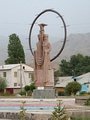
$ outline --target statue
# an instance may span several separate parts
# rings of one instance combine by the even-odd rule
[[[50,63],[50,56],[51,46],[48,40],[48,35],[44,33],[44,27],[48,25],[45,24],[39,24],[40,28],[40,31],[38,35],[38,41],[36,45],[37,45],[37,50],[34,51],[34,81],[36,86],[41,87],[50,86],[54,86],[54,77],[52,81],[51,78],[52,80],[51,76],[52,77],[51,73],[53,73]]]
[[[61,15],[56,11],[51,9],[47,9],[43,11],[36,16],[36,17],[33,21],[30,28],[29,39],[29,45],[31,53],[34,57],[34,82],[36,87],[37,85],[37,90],[36,88],[33,92],[33,98],[55,98],[54,79],[54,73],[52,68],[50,64],[50,62],[52,62],[54,60],[60,55],[64,48],[66,41],[66,37],[67,33],[66,29],[66,25],[62,16],[63,15]],[[38,18],[44,14],[45,13],[47,12],[52,12],[58,15],[62,22],[64,27],[64,40],[62,45],[58,53],[51,59],[50,58],[51,46],[48,40],[48,35],[44,33],[44,27],[48,25],[45,24],[39,24],[40,28],[40,30],[38,36],[38,41],[36,45],[37,47],[37,49],[33,52],[31,44],[31,36],[33,27]]]

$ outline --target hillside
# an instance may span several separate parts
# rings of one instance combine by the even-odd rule
[[[60,63],[61,59],[64,59],[69,60],[71,55],[77,54],[80,53],[84,55],[86,55],[90,56],[90,33],[85,33],[87,34],[71,34],[67,37],[67,41],[64,49],[60,56],[55,60],[56,63]],[[52,49],[52,54],[55,55],[57,51],[58,52],[60,48],[59,45],[60,47],[60,41],[57,41],[59,42],[54,42],[56,43],[52,44],[53,51]]]
[[[67,37],[67,41],[64,49],[60,56],[55,60],[51,63],[53,63],[53,67],[56,68],[57,68],[62,58],[63,59],[68,59],[66,60],[70,59],[70,56],[78,53],[82,53],[81,54],[90,56],[90,33],[85,33],[87,34],[71,34]],[[4,64],[4,62],[7,57],[7,49],[8,41],[9,41],[8,37],[2,36],[0,36],[0,57],[1,55],[0,60],[0,65],[3,64]],[[20,39],[22,44],[24,48],[26,59],[26,63],[33,66],[33,57],[30,52],[29,50],[28,39],[27,40],[25,36],[21,36]],[[58,52],[63,42],[61,41],[63,40],[55,42],[52,45],[51,58],[55,56]]]

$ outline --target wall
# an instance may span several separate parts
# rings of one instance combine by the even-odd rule
[[[64,91],[66,89],[62,87],[60,89],[59,87],[54,89],[57,91]]]

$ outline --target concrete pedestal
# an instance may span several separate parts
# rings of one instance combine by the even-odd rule
[[[36,98],[42,99],[46,99],[44,98],[48,99],[49,98],[50,99],[55,98],[55,90],[53,89],[37,89],[33,91],[33,98],[34,98],[38,99]]]

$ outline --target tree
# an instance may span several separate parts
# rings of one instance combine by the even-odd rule
[[[24,88],[27,93],[30,89],[30,86],[28,85],[27,84]]]
[[[32,94],[34,88],[35,90],[36,88],[34,84],[35,83],[31,83],[30,87],[29,85],[26,85],[24,88],[27,94],[27,95]]]
[[[0,92],[1,92],[7,87],[7,83],[5,78],[2,78],[0,75]]]
[[[25,105],[26,101],[22,101],[22,106],[20,107],[20,111],[18,115],[18,116],[20,120],[29,120],[29,118],[26,112],[27,108],[26,110]]]
[[[66,85],[65,92],[66,90],[66,94],[70,95],[74,94],[72,95],[76,95],[76,93],[80,91],[82,86],[81,85],[81,84],[75,81],[71,82],[70,82]]]
[[[13,34],[9,36],[9,40],[8,49],[8,57],[5,61],[6,64],[16,64],[21,63],[19,62],[25,63],[25,55],[22,44],[21,43],[19,37],[15,34]]]
[[[54,112],[53,110],[51,117],[51,120],[68,120],[68,118],[69,118],[67,113],[65,107],[62,107],[62,104],[59,100],[59,104],[57,104],[57,108],[54,108]]]
[[[71,75],[71,67],[70,62],[68,62],[65,60],[61,60],[61,64],[59,65],[60,67],[60,71],[61,71],[60,75],[62,76],[66,76]]]
[[[74,71],[75,74],[73,75],[77,76],[85,73],[90,72],[90,56],[84,56],[81,54],[76,54],[78,55],[73,55],[71,56],[69,61],[63,60],[65,59],[61,60],[60,66],[59,64],[60,68],[60,76],[70,76],[74,74],[72,72]]]
[[[34,88],[35,90],[36,88],[34,83],[31,83],[30,88],[30,89],[33,93]]]
[[[26,95],[27,97],[29,90],[30,92],[30,86],[28,85],[27,84],[24,88],[24,90],[26,91]]]
[[[59,80],[59,78],[58,78],[60,75],[60,71],[58,70],[54,72],[54,82],[55,86],[56,84]]]

